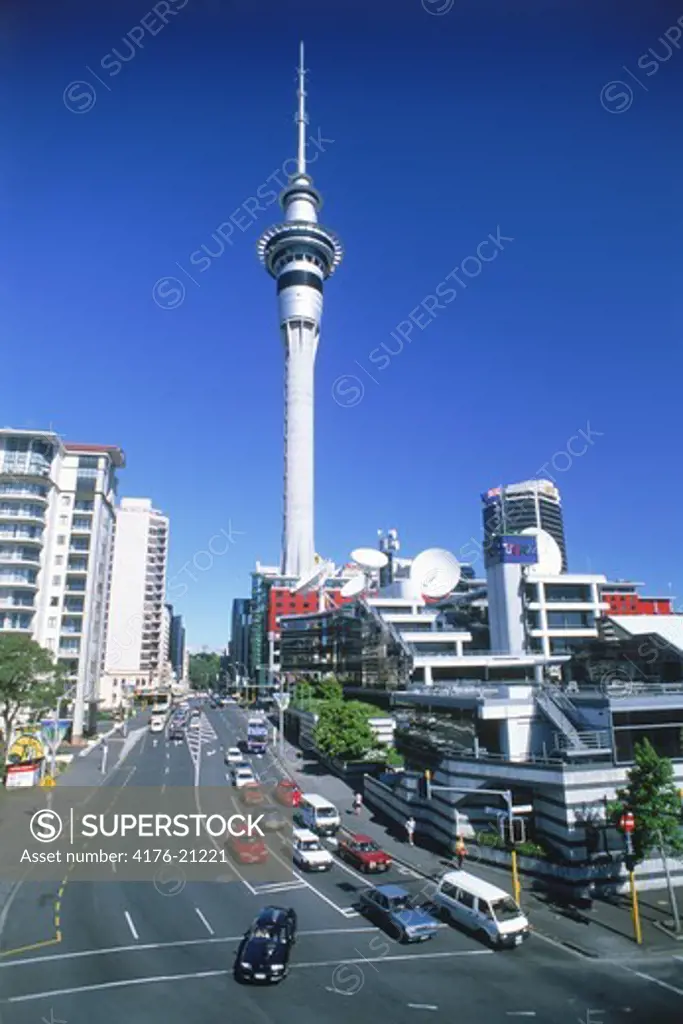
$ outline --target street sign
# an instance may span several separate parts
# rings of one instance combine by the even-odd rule
[[[282,691],[275,691],[273,694],[273,699],[281,711],[287,710],[290,702],[290,694]]]
[[[626,812],[619,818],[619,827],[624,833],[629,834],[635,830],[635,818],[632,812]]]

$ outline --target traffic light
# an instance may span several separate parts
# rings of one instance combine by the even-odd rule
[[[425,770],[422,777],[419,778],[418,783],[418,791],[419,795],[422,800],[431,800],[431,782],[432,774],[430,770]]]
[[[507,821],[507,829],[509,833],[511,830],[510,841],[513,844],[522,843],[526,841],[526,823],[524,819],[519,817],[513,817],[510,824],[509,818]]]

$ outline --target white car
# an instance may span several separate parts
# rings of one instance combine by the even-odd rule
[[[233,766],[232,773],[232,778],[233,784],[237,789],[256,783],[256,779],[252,768],[248,765],[243,763],[238,765]]]
[[[236,747],[229,747],[225,753],[225,763],[230,765],[243,764],[243,755],[240,749]]]
[[[149,728],[151,733],[161,733],[165,730],[166,721],[165,716],[155,715],[150,718]]]
[[[307,871],[329,871],[333,865],[333,858],[330,852],[323,847],[318,837],[310,831],[305,829],[293,829],[292,854],[294,863]]]

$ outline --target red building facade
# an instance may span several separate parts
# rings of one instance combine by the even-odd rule
[[[671,598],[643,597],[633,593],[610,593],[603,590],[601,599],[609,603],[610,607],[608,615],[669,615],[674,614]]]

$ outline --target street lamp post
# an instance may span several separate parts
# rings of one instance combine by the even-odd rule
[[[273,697],[278,707],[279,717],[278,734],[278,747],[281,760],[284,759],[284,713],[290,702],[290,694],[283,689],[273,692]]]

